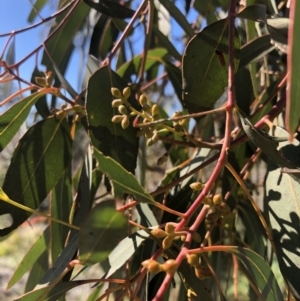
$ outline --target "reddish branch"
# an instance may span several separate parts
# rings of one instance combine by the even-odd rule
[[[205,196],[209,193],[210,189],[217,179],[227,160],[227,153],[230,148],[232,119],[233,115],[233,109],[235,104],[234,87],[234,35],[235,31],[234,24],[235,18],[236,0],[230,0],[228,16],[229,28],[229,46],[228,87],[228,99],[226,107],[226,124],[223,147],[220,153],[219,159],[210,177],[203,190],[189,209],[185,214],[185,216],[177,226],[176,230],[182,229],[187,223],[193,214],[199,207]],[[192,232],[196,231],[200,224],[204,219],[206,215],[206,209],[203,209],[198,216],[193,224],[190,228],[190,235],[187,235],[185,243],[178,256],[176,262],[179,266],[185,258],[192,239]],[[167,274],[153,301],[161,301],[166,291],[171,282],[173,275]]]

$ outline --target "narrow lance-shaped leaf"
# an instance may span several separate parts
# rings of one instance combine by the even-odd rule
[[[229,47],[228,36],[228,19],[223,19],[208,26],[190,40],[185,50],[183,57],[183,101],[190,114],[203,111],[210,110],[223,93],[228,84],[228,51]],[[235,70],[237,70],[239,61],[239,53],[240,43],[237,31],[235,29],[234,42],[234,62]]]
[[[115,200],[111,199],[110,200],[102,201],[92,209],[83,224],[80,232],[79,245],[79,259],[82,264],[87,265],[101,262],[108,257],[110,253],[127,234],[127,218],[122,214],[116,211],[115,206]]]
[[[47,228],[43,233],[36,241],[24,257],[17,268],[14,272],[7,286],[7,289],[11,288],[27,271],[31,269],[36,262],[37,260],[47,248],[47,245],[49,241],[49,228]]]
[[[23,99],[15,104],[2,114],[0,116],[0,153],[4,149],[13,138],[16,134],[22,125],[25,121],[32,107],[39,98],[47,93],[47,90],[42,91],[32,94]]]
[[[127,7],[116,2],[109,0],[102,0],[98,2],[95,2],[91,0],[84,0],[85,3],[99,12],[111,17],[116,18],[124,19],[127,18],[131,18],[134,14],[136,12]]]
[[[281,137],[271,136],[264,132],[259,129],[255,128],[254,126],[247,117],[241,110],[236,107],[236,111],[240,117],[242,126],[246,134],[253,143],[258,147],[271,159],[278,165],[281,167],[285,167],[287,168],[294,169],[297,167],[283,156],[277,149],[279,142],[283,141],[288,140],[288,135],[283,136]],[[295,177],[299,177],[299,174],[295,174]]]
[[[59,120],[55,118],[51,118],[41,121],[30,128],[22,138],[14,153],[3,184],[3,189],[10,199],[35,210],[55,185],[64,171],[70,163],[71,143],[69,132],[69,125],[65,119]],[[0,210],[2,214],[9,213],[12,217],[13,223],[10,227],[0,230],[0,236],[6,235],[23,223],[28,217],[28,213],[10,204],[4,202],[0,202]]]
[[[114,196],[122,198],[125,193],[133,194],[137,200],[141,202],[150,203],[154,203],[153,199],[144,189],[139,183],[135,176],[127,171],[119,164],[116,161],[109,157],[104,156],[104,155],[96,149],[94,151],[94,155],[99,164],[99,169],[104,173],[108,175],[113,186],[113,192]]]

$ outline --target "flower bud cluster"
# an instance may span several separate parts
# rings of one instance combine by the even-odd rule
[[[205,197],[203,201],[202,201],[206,206],[210,207],[210,209],[206,217],[206,222],[209,227],[221,218],[224,219],[231,211],[230,207],[224,202],[222,195],[218,194],[216,194],[212,197]]]
[[[147,123],[155,121],[159,119],[160,118],[159,113],[159,107],[157,104],[153,104],[152,106],[148,104],[148,101],[146,96],[142,94],[139,98],[139,102],[141,106],[143,111],[142,116],[143,114],[143,123]],[[150,126],[148,127],[143,127],[139,130],[137,134],[140,137],[144,136],[143,137],[147,138],[147,146],[151,146],[156,143],[159,139],[159,136],[155,126]]]
[[[113,87],[112,89],[111,87],[111,93],[113,96],[117,98],[118,99],[113,100],[112,105],[112,107],[118,108],[119,113],[121,113],[121,115],[117,115],[113,116],[112,121],[114,123],[121,123],[122,128],[125,129],[129,126],[130,119],[129,121],[130,114],[128,111],[128,99],[131,95],[131,91],[129,87],[125,88],[121,94],[120,90],[117,88]]]

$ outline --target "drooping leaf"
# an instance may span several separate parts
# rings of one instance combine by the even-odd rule
[[[261,4],[252,4],[254,5],[249,5],[245,7],[242,11],[240,11],[237,15],[238,18],[242,18],[260,22],[266,23],[267,19],[266,10],[266,6]]]
[[[48,259],[49,257],[49,253],[47,247],[42,253],[36,260],[30,271],[26,284],[25,289],[25,293],[30,291],[34,289],[48,269],[49,269]]]
[[[31,11],[29,16],[28,17],[28,22],[31,23],[33,22],[36,17],[43,8],[47,3],[49,1],[45,0],[37,0],[34,5]]]
[[[249,249],[240,247],[228,247],[226,251],[234,254],[245,267],[249,273],[252,279],[256,285],[264,300],[269,301],[284,301],[280,288],[272,271],[270,267],[264,259],[253,251]]]
[[[183,58],[183,101],[190,114],[203,111],[210,110],[223,93],[228,84],[228,19],[223,19],[208,26],[192,38],[187,45]],[[234,62],[235,70],[237,70],[239,61],[239,52],[240,44],[237,32],[235,30],[234,45]]]
[[[248,65],[249,63],[254,62],[259,59],[266,55],[270,52],[276,47],[272,45],[270,41],[270,35],[264,35],[259,37],[258,37],[246,44],[241,47],[240,54],[240,58],[239,69],[240,69]]]
[[[278,165],[281,167],[285,167],[287,168],[294,169],[297,167],[281,154],[277,149],[279,142],[283,141],[288,140],[288,135],[276,137],[277,136],[271,136],[264,132],[259,129],[255,128],[248,118],[242,111],[238,109],[237,112],[241,120],[242,127],[246,134],[253,143],[258,147],[271,159]],[[294,177],[299,177],[296,173]]]
[[[127,62],[117,70],[117,74],[123,78],[128,79],[126,78],[130,78],[130,75],[139,73],[138,72],[140,67],[142,56],[143,55],[137,55],[137,56],[132,59],[132,60]],[[150,50],[147,53],[147,57],[145,67],[145,71],[149,70],[153,65],[159,62],[161,63],[163,62],[163,58],[167,55],[168,51],[166,49],[162,48],[158,48]]]
[[[289,285],[296,300],[300,300],[300,284],[298,280],[300,265],[300,257],[299,252],[294,252],[300,248],[300,240],[299,236],[300,228],[300,222],[299,224],[300,214],[299,210],[300,204],[300,188],[299,181],[292,174],[282,173],[281,168],[277,166],[270,160],[268,160],[267,170],[268,170],[265,180],[265,200],[264,198],[265,210],[269,216],[270,223],[273,230],[273,239],[275,244],[278,261],[282,275]],[[286,142],[280,143],[280,151],[295,164],[295,166],[300,167],[300,144],[295,138],[292,143]],[[276,131],[279,130],[279,134],[284,135],[288,133],[284,130],[277,127]]]
[[[111,120],[117,111],[116,109],[111,106],[112,101],[114,98],[111,93],[111,88],[115,87],[122,91],[126,86],[126,84],[119,75],[106,66],[99,69],[89,79],[87,91],[87,100],[86,107],[89,126],[89,132],[92,143],[95,147],[106,155],[111,157],[121,164],[124,168],[133,173],[135,172],[138,147],[138,138],[136,137],[137,129],[130,125],[124,131],[120,124],[113,123]],[[128,100],[134,108],[138,109],[137,102],[132,94]]]
[[[194,1],[193,2],[193,7],[207,20],[207,24],[209,25],[217,21],[217,14],[215,5],[216,3],[213,3],[213,1],[208,1],[196,0]]]
[[[288,18],[276,18],[272,19],[268,19],[267,22],[267,27],[274,44],[277,47],[282,51],[286,53],[287,53],[288,35],[288,27],[290,23],[290,19]]]
[[[47,287],[50,284],[56,281],[56,280],[63,272],[74,258],[75,255],[77,251],[79,233],[78,235],[78,231],[76,234],[72,236],[67,245],[63,250],[51,268],[48,269],[40,281],[35,283],[39,285],[39,287],[43,286]]]
[[[194,31],[189,23],[186,18],[180,10],[172,1],[168,0],[160,0],[160,2],[167,10],[170,14],[177,22],[182,28],[189,37],[191,37],[194,35]]]
[[[181,55],[176,48],[170,41],[168,37],[163,34],[158,28],[158,27],[154,25],[153,28],[153,32],[154,34],[158,39],[160,43],[160,45],[167,49],[169,55],[173,56],[176,60],[181,61],[182,57]]]
[[[144,189],[139,183],[135,176],[127,171],[119,164],[116,161],[109,157],[107,157],[102,153],[96,149],[94,149],[94,155],[99,164],[99,169],[104,173],[108,175],[112,183],[114,189],[113,190],[114,196],[117,197],[123,198],[123,194],[128,193],[134,195],[137,200],[141,202],[150,203],[150,204],[154,202],[153,198]]]
[[[43,233],[36,241],[24,257],[17,268],[14,272],[7,286],[7,289],[11,288],[27,271],[33,267],[33,266],[37,261],[37,260],[47,248],[47,245],[49,241],[49,228],[47,228]]]
[[[3,184],[3,189],[10,199],[35,210],[55,185],[62,175],[64,171],[70,164],[71,142],[69,131],[69,125],[65,119],[57,120],[55,118],[51,118],[41,121],[31,127],[21,139],[14,153]],[[13,223],[10,227],[0,230],[0,236],[6,235],[23,223],[28,217],[28,213],[8,203],[0,202],[0,209],[2,214],[9,213],[12,217]]]
[[[76,280],[78,281],[62,282],[60,283],[51,288],[46,287],[37,289],[29,292],[23,295],[16,299],[14,300],[17,301],[27,301],[40,300],[38,299],[45,301],[57,301],[59,297],[65,293],[73,288],[78,286],[84,284],[84,282],[80,280]]]
[[[47,47],[47,52],[44,52],[42,60],[42,64],[46,66],[47,71],[53,70],[50,60],[47,53],[48,52],[56,63],[61,73],[64,74],[66,70],[72,52],[74,48],[73,40],[75,35],[82,26],[84,22],[89,11],[89,7],[84,3],[80,2],[74,10],[68,19],[68,21],[63,23],[62,25],[49,40],[45,44],[46,49]],[[72,5],[67,11],[59,15],[56,19],[56,24],[60,24],[66,16],[73,7]],[[53,27],[50,34],[57,28]]]
[[[134,14],[136,12],[127,7],[116,2],[109,0],[102,0],[98,2],[95,2],[91,0],[84,0],[85,3],[99,12],[111,17],[116,18],[122,18],[120,19],[131,18]]]
[[[112,250],[107,259],[107,263],[110,267],[103,277],[106,279],[113,275],[115,271],[116,271],[120,268],[136,253],[138,248],[142,245],[147,238],[149,238],[150,234],[143,230],[139,230],[125,238]]]
[[[112,198],[111,200],[102,201],[92,209],[83,224],[80,232],[79,245],[79,259],[82,264],[87,265],[103,262],[111,252],[126,235],[127,231],[127,218],[122,214],[116,211],[115,206],[115,202]]]
[[[4,149],[13,138],[27,118],[31,108],[39,98],[46,94],[47,90],[33,93],[15,104],[2,114],[0,116],[0,153]]]
[[[72,190],[72,182],[71,165],[65,169],[65,170],[62,176],[59,180],[52,192],[49,203],[50,206],[51,216],[54,216],[60,220],[67,222],[69,222],[70,212],[72,205],[73,201]],[[58,256],[62,251],[65,245],[68,234],[70,229],[56,222],[50,221],[51,234],[54,239],[48,243],[48,247],[51,251],[51,257],[53,263],[58,257]]]
[[[300,46],[300,42],[297,37],[300,31],[300,21],[299,17],[300,11],[300,5],[299,1],[294,1],[296,2],[291,3],[291,14],[292,22],[290,22],[291,29],[289,39],[289,47],[290,51],[288,55],[288,76],[287,93],[286,122],[289,132],[291,136],[294,134],[295,130],[299,124],[300,120],[300,101],[299,103],[300,95],[300,81],[299,77],[300,71],[300,60],[299,56]]]

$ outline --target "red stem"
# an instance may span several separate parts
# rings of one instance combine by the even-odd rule
[[[236,0],[230,0],[228,17],[229,23],[229,49],[228,84],[228,99],[226,109],[226,124],[223,147],[222,148],[219,159],[210,177],[203,190],[185,214],[185,217],[181,221],[176,228],[177,231],[183,228],[187,223],[193,214],[199,207],[204,197],[209,193],[210,189],[217,179],[225,164],[227,159],[227,153],[230,147],[233,110],[235,104],[234,89],[234,37],[235,29],[234,24],[235,18]],[[167,288],[170,284],[172,279],[172,275],[167,274],[153,301],[162,301]],[[185,244],[178,256],[176,260],[177,264],[180,264],[185,257],[192,238],[191,232],[187,237]],[[191,227],[189,229],[195,231],[199,226],[205,216],[205,210],[202,210]]]

